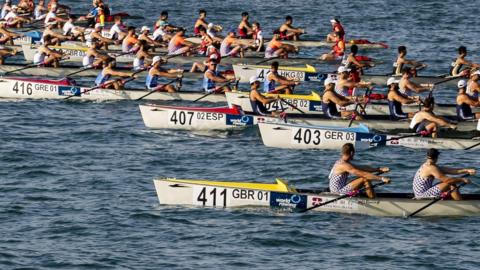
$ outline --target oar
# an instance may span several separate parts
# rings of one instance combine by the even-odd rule
[[[453,192],[457,190],[461,187],[465,185],[465,183],[462,183],[458,185],[453,189],[449,190],[445,195],[440,195],[438,196],[433,200],[431,202],[424,206],[412,213],[407,216],[407,218],[413,217],[415,215],[427,208],[441,200],[442,200],[447,197]],[[460,177],[465,177],[469,175],[467,174]]]
[[[469,150],[474,148],[480,145],[480,141],[479,143],[475,144],[464,149],[465,150]]]
[[[144,95],[139,98],[135,99],[137,101],[142,99],[154,93],[155,92],[157,92],[163,89],[167,86],[175,82],[179,78],[176,78],[172,80],[165,84],[164,84],[160,87],[159,88],[149,92],[150,93],[148,93]]]
[[[92,66],[87,66],[89,67],[82,68],[79,70],[65,75],[64,78],[67,77],[83,72],[87,70],[90,70],[96,68]]]
[[[351,119],[348,125],[348,127],[352,127],[351,126],[356,117],[356,113],[358,108],[360,105],[360,104],[361,103],[357,102]],[[364,96],[367,96],[368,97],[372,90],[372,88],[369,88],[366,92]],[[366,105],[363,109],[365,110]]]
[[[40,63],[34,64],[30,64],[18,69],[17,69],[3,73],[2,77],[3,76],[4,76],[8,74],[24,70],[35,67],[39,66],[44,64],[44,62],[42,62]],[[69,59],[69,57],[64,57],[66,58],[61,58],[59,61],[59,62],[62,61]]]
[[[305,209],[299,211],[300,213],[304,213],[308,211],[319,207],[324,206],[343,199],[357,196],[360,192],[364,191],[368,188],[366,187],[361,187],[363,188],[354,191],[348,194],[343,195],[336,198],[323,203],[318,204]],[[371,186],[373,188],[375,188],[383,185],[387,183],[384,182],[380,182]]]
[[[255,63],[255,65],[259,65],[266,62],[277,59],[280,57],[278,56],[275,57],[267,58],[259,62]]]
[[[217,91],[213,90],[215,91],[212,91],[200,97],[193,101],[194,102],[196,102],[202,99],[203,99],[208,96],[212,94],[217,93]],[[228,81],[230,82],[224,83],[224,84],[219,86],[218,89],[220,89],[224,87],[225,86],[229,85],[232,82]]]
[[[286,100],[282,98],[280,98],[280,100],[289,106],[303,114],[307,114],[302,110],[300,109],[296,106]]]

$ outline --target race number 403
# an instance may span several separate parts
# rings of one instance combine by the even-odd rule
[[[312,145],[317,146],[329,141],[354,142],[356,137],[354,132],[349,132],[334,130],[326,130],[303,128],[292,128],[291,137],[291,144]]]

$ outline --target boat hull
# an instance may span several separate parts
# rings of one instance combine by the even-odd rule
[[[330,193],[311,190],[293,190],[289,188],[285,191],[279,190],[275,187],[262,189],[256,189],[254,183],[245,183],[239,182],[222,184],[222,182],[211,182],[203,180],[179,180],[171,178],[154,179],[155,187],[159,203],[163,205],[190,205],[204,207],[222,207],[226,208],[237,207],[277,207],[296,210],[303,210],[323,202],[338,198],[338,196]],[[405,217],[429,203],[430,199],[415,200],[412,194],[396,193],[377,193],[377,198],[373,199],[358,197],[343,199],[327,205],[315,208],[314,211],[331,212],[346,214],[357,214],[374,216],[397,217]],[[416,217],[448,216],[480,216],[480,195],[465,196],[463,201],[454,201],[448,200],[440,201],[417,214]]]

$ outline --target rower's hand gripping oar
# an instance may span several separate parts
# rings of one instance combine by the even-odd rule
[[[443,200],[449,196],[454,192],[465,185],[467,184],[465,183],[461,183],[458,185],[453,189],[451,189],[448,191],[439,195],[440,196],[435,197],[435,199],[431,201],[431,202],[417,210],[405,217],[409,218],[414,216],[427,208],[441,200]],[[471,174],[465,174],[460,177],[463,178],[468,176]]]

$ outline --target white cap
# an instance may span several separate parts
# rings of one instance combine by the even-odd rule
[[[335,23],[338,22],[334,19],[331,19],[330,21],[331,23]]]
[[[480,75],[480,70],[478,70],[474,72],[471,76],[476,75]]]
[[[458,88],[461,88],[466,87],[467,84],[465,80],[459,80],[457,84]]]
[[[207,29],[209,29],[213,28],[214,24],[213,23],[209,23],[207,26]]]
[[[219,57],[215,54],[213,54],[209,56],[209,59],[213,60],[217,60],[218,58]]]
[[[94,27],[95,29],[104,27],[99,23],[96,23]]]
[[[161,61],[161,57],[157,55],[158,56],[153,57],[152,61],[152,65],[160,61]]]
[[[324,82],[324,86],[328,86],[330,84],[335,84],[335,82],[331,77],[327,77]]]
[[[397,80],[393,77],[390,77],[387,81],[387,86],[389,86],[394,83],[398,84],[399,82],[399,80]]]
[[[338,73],[349,72],[350,72],[351,69],[347,69],[345,66],[340,66],[337,70]]]
[[[19,7],[17,5],[13,5],[12,4],[11,9],[17,9]]]
[[[142,32],[146,31],[150,31],[150,28],[146,26],[142,26],[141,31]]]
[[[257,76],[251,76],[249,80],[250,84],[254,84],[253,83],[258,81],[259,83],[259,80]]]

